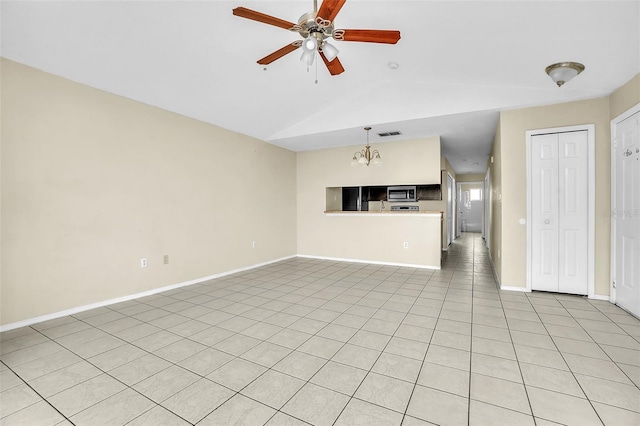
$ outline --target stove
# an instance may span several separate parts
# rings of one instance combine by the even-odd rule
[[[419,211],[419,206],[415,205],[392,205],[390,209],[392,211]]]

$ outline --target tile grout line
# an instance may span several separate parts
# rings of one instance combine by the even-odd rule
[[[266,370],[252,380],[240,389],[241,390],[236,391],[232,389],[230,389],[236,393],[226,400],[221,404],[211,411],[204,416],[203,419],[207,417],[221,407],[228,401],[232,398],[239,394],[241,394],[243,396],[268,407],[270,407],[270,406],[262,402],[256,400],[246,395],[242,394],[241,393],[241,391],[251,385],[251,384],[270,371],[274,371],[281,374],[300,380],[298,377],[292,376],[289,374],[281,372],[282,371],[274,370],[273,368],[277,363],[270,367],[266,368]],[[266,421],[268,422],[280,412],[288,416],[294,417],[295,418],[304,422],[303,420],[289,414],[281,411],[281,408],[299,392],[309,381],[312,377],[310,377],[282,406],[282,407],[275,409],[276,412]],[[294,349],[288,354],[278,362],[279,362],[286,358],[287,357],[305,343],[315,336],[328,325],[331,323],[327,323],[327,324],[313,334],[312,334],[310,338],[301,343]],[[256,345],[244,352],[239,355],[235,356],[235,359],[239,358],[244,360],[245,359],[239,357],[244,354],[260,344]],[[256,363],[252,361],[246,360],[245,361],[254,363],[255,364],[260,365],[261,367],[265,367],[262,365]],[[320,369],[322,369],[329,361],[330,360],[327,360]],[[225,386],[212,380],[212,382],[213,382],[225,387],[227,386]],[[261,342],[265,343],[264,342],[270,343],[272,342],[267,342],[267,340],[262,340]],[[316,294],[322,290],[319,290],[314,293],[311,294]],[[313,295],[309,295],[304,298],[311,297]],[[241,334],[240,332],[236,332],[236,335]],[[316,320],[315,321],[323,322],[325,321]],[[311,282],[305,284],[305,286],[311,283]],[[283,329],[289,328],[287,327],[283,327]],[[314,309],[314,311],[319,308],[319,307]],[[305,316],[300,318],[306,318],[306,316]],[[327,286],[323,287],[327,289]],[[257,322],[261,324],[261,321]],[[328,300],[325,304],[329,302]],[[234,336],[228,336],[230,337],[228,338],[232,337]],[[344,291],[341,293],[340,294],[344,293]],[[291,349],[289,348],[287,347],[287,349]],[[362,298],[361,296],[360,301]],[[299,321],[298,319],[296,322]],[[354,286],[349,287],[350,288]],[[234,354],[229,354],[232,355]],[[310,355],[312,354],[307,354]],[[314,356],[316,355],[311,355]],[[320,358],[322,357],[317,357]]]
[[[108,372],[96,365],[88,359],[78,354],[71,349],[53,340],[54,342],[80,358],[82,361],[77,362],[71,365],[77,364],[83,361],[91,365],[100,371],[104,374],[110,377],[125,386],[125,389],[117,392],[101,400],[96,402],[74,414],[72,417],[77,415],[104,401],[129,389],[130,389],[143,397],[151,402],[154,406],[147,410],[141,413],[137,416],[126,423],[129,423],[147,412],[153,409],[157,405],[162,405],[157,403],[147,396],[143,394],[131,386],[130,386]],[[62,390],[50,396],[50,397],[54,396],[71,389],[74,387],[87,382],[98,376],[95,376],[88,379],[78,383],[68,388]],[[140,349],[149,354],[153,355],[152,353],[129,342],[125,342]],[[167,408],[163,406],[161,406],[171,412],[175,415],[189,423],[186,419],[182,418],[179,414],[175,413]],[[159,374],[159,373],[168,369],[175,364],[171,365],[155,373],[155,374]],[[64,417],[73,424],[70,418]],[[81,318],[77,320],[84,322]],[[48,400],[47,398],[48,403],[53,406]],[[61,370],[63,368],[56,370],[55,371]],[[147,380],[143,379],[140,381]],[[104,353],[109,351],[105,351]],[[106,334],[110,335],[109,333]],[[112,336],[117,337],[118,336]]]
[[[506,329],[509,334],[509,338],[514,355],[515,359],[522,382],[522,384],[530,411],[532,420],[533,418],[534,425],[537,424],[536,417],[532,406],[526,382],[523,375],[521,365],[515,345],[515,343],[513,340],[512,332],[511,328],[509,324],[509,318],[507,317],[502,299],[502,291],[498,288],[498,299],[500,303],[504,316],[506,325]],[[535,307],[531,303],[527,296],[527,303],[529,303],[534,311],[535,313]],[[517,410],[511,410],[517,412]]]
[[[384,352],[384,351],[391,341],[400,327],[415,304],[419,297],[417,295],[414,301],[411,305],[411,308],[407,311],[389,339],[385,345],[380,352],[380,353],[369,369],[366,374],[360,382],[360,383],[356,388],[345,405],[340,412],[338,416],[334,422],[332,423],[334,424],[336,423],[344,411],[344,410],[349,404],[354,397],[358,390],[362,385],[371,372],[375,365],[378,361]],[[368,401],[364,401],[366,402],[383,408],[389,410],[396,412],[398,411],[390,409],[387,407],[381,406],[375,403]],[[410,399],[411,401],[411,395],[408,400],[407,404],[408,406]],[[395,296],[398,290],[396,290],[397,291],[391,294]],[[381,307],[376,310],[376,312],[383,308]],[[428,350],[428,345],[427,347],[427,351],[425,351],[425,357]],[[428,283],[428,279],[426,284],[425,282],[425,288]],[[408,339],[406,340],[410,340],[414,341],[412,339]],[[405,281],[402,283],[406,283],[406,279]],[[405,411],[406,413],[406,408]],[[403,417],[404,419],[404,414]]]
[[[78,354],[71,349],[59,343],[55,340],[48,336],[42,333],[40,330],[34,329],[30,327],[31,328],[37,333],[43,336],[54,343],[77,356],[83,361],[84,361],[98,369],[98,370],[119,382],[123,384],[125,387],[130,389],[139,394],[150,401],[154,404],[156,405],[160,405],[164,408],[169,410],[160,403],[157,403],[145,395],[139,392],[131,386],[128,385],[112,375],[108,373],[110,372],[105,371],[96,365],[89,361],[89,359],[82,356]],[[138,346],[133,343],[120,338],[110,333],[100,329],[98,327],[88,323],[84,320],[91,317],[82,318],[78,318],[74,317],[74,319],[80,322],[87,324],[90,328],[84,329],[86,330],[91,329],[99,330],[105,333],[106,334],[116,338],[124,342],[127,344],[134,346],[150,355],[156,356],[158,356],[153,353],[145,349]],[[7,365],[3,362],[3,364],[4,364],[26,384],[44,400],[55,409],[59,412],[48,400],[48,399],[44,398],[36,391],[13,370]],[[122,392],[127,389],[123,389],[123,390],[112,395],[85,408],[79,412],[74,414],[74,416],[94,406],[95,405],[100,403],[109,398]],[[160,370],[151,376],[149,377],[153,377],[155,374],[159,374],[163,371],[165,371],[173,366],[178,366],[179,368],[183,368],[169,360],[164,360],[170,363],[171,365],[161,370]],[[70,388],[65,389],[55,394],[57,394],[63,392],[76,386],[80,384],[85,383],[93,378],[88,379],[76,384]],[[202,376],[192,371],[191,372],[193,373],[199,376],[200,376],[201,379],[205,379],[210,380],[203,376]],[[59,413],[62,414],[65,419],[71,422],[71,420],[63,414]],[[61,368],[53,371],[49,373],[52,373],[67,367],[63,367]],[[72,333],[67,334],[70,335],[80,332],[85,330],[79,330],[81,331],[79,331]],[[87,343],[91,341],[99,339],[100,338],[95,338],[97,339],[92,339],[84,343]],[[170,410],[168,411],[170,411],[177,416],[181,418],[178,414]],[[150,410],[147,410],[136,417],[136,418],[145,413]],[[191,385],[189,385],[184,388],[177,392],[177,393],[185,389]],[[148,325],[148,322],[139,320],[143,323],[147,323]],[[108,350],[103,352],[101,353],[104,353],[110,351]],[[127,315],[125,316],[129,317],[134,318],[131,316]],[[239,356],[235,356],[235,358],[239,358]],[[226,386],[219,384],[220,385],[224,387],[226,387]],[[145,378],[141,381],[146,380]],[[140,303],[144,303],[142,302],[137,302]],[[165,329],[160,329],[163,330],[167,330]],[[61,337],[65,337],[63,336],[58,336]],[[211,325],[212,327],[215,325]],[[241,333],[237,333],[235,334],[239,334]],[[228,401],[228,399],[224,401]],[[233,357],[233,354],[229,354],[232,355]],[[81,362],[80,360],[78,363]],[[229,389],[232,390],[233,392],[233,389]],[[130,420],[133,421],[134,419]],[[186,422],[186,419],[182,419],[185,420]]]
[[[271,418],[273,418],[279,412],[283,413],[283,414],[291,416],[291,414],[286,413],[280,410],[290,401],[295,397],[306,384],[310,383],[316,386],[323,387],[321,388],[327,389],[333,392],[342,393],[326,387],[321,385],[318,385],[314,383],[311,383],[311,379],[323,368],[330,362],[331,362],[335,353],[331,358],[327,359],[325,363],[311,376],[305,382],[287,401],[283,404]],[[321,331],[329,325],[333,323],[333,321],[328,323],[323,327],[313,334],[311,338],[308,339],[304,342],[297,346],[299,347],[301,346],[313,337],[317,336]],[[366,295],[370,293],[382,283],[385,281],[382,281],[376,285],[372,290],[367,291],[367,293],[361,297],[360,297],[359,301],[363,299]],[[358,281],[353,283],[353,284],[349,289],[353,288],[357,284],[362,282],[365,277],[364,278]],[[338,416],[334,422],[340,417],[340,415],[350,400],[352,398],[350,398],[346,405],[343,408]],[[345,342],[341,342],[342,344],[341,348],[345,346],[349,341],[351,338]],[[361,327],[356,330],[361,331],[368,331],[366,330],[362,330],[362,326],[366,325],[366,321]],[[396,293],[394,292],[395,293],[389,293],[392,295],[385,301],[387,301]],[[367,320],[367,321],[373,318],[374,312]],[[290,375],[286,373],[283,373],[277,370],[272,370],[283,374]],[[376,312],[381,309],[384,304],[381,307],[376,309]],[[383,269],[383,267],[379,268],[377,268],[376,271]],[[353,302],[352,307],[357,303],[358,302]],[[300,380],[302,380],[294,376],[290,376]],[[348,311],[344,311],[341,315],[347,312]],[[317,355],[307,354],[310,355],[315,356]],[[332,361],[334,362],[340,363],[337,361]],[[370,277],[373,274],[369,274]],[[337,353],[341,349],[338,349]],[[305,354],[307,353],[305,352],[301,352]],[[352,337],[355,336],[356,332]],[[319,336],[317,337],[322,337],[324,336]],[[324,359],[325,358],[319,357],[320,358]],[[293,350],[297,350],[297,348]],[[363,268],[360,269],[364,269],[364,266]],[[343,291],[341,294],[344,293]],[[397,293],[397,288],[396,291]],[[327,303],[329,302],[328,300]],[[319,321],[321,320],[316,320]],[[330,339],[333,340],[335,339]],[[364,377],[363,380],[364,382]],[[355,390],[354,393],[355,395]]]
[[[557,345],[551,334],[549,334],[546,323],[542,319],[539,314],[534,304],[532,306],[542,325],[547,332],[547,336],[549,337],[557,351],[565,363],[569,371],[576,382],[580,389],[583,393],[586,399],[596,415],[598,419],[603,426],[605,424],[600,415],[595,408],[591,400],[588,396],[584,390],[582,386],[575,376],[575,374],[567,362],[565,358],[564,354]],[[567,309],[560,303],[563,309],[565,310],[573,320],[573,317]],[[555,391],[548,389],[544,389],[551,392],[555,392]],[[553,299],[557,301],[554,295]],[[525,384],[525,392],[527,388]]]
[[[474,299],[475,277],[475,262],[476,258],[475,249],[476,238],[472,238],[472,274],[471,297],[471,323],[470,332],[469,355],[469,386],[467,406],[467,425],[469,426],[471,421],[471,403],[472,380],[473,346],[473,331],[474,327],[473,314]]]
[[[3,365],[4,364],[6,368],[14,374],[28,387],[43,401],[51,407],[62,416],[65,420],[69,421],[73,425],[75,425],[71,419],[66,416],[45,398],[25,380],[14,370],[8,365],[1,361]],[[13,415],[32,406],[36,404],[41,401],[39,401],[10,414],[9,416]]]
[[[295,418],[298,418],[290,414],[282,411],[281,412],[281,408],[285,406],[289,401],[295,397],[306,384],[310,383],[311,379],[325,366],[331,361],[333,357],[332,355],[332,358],[326,359],[326,362],[311,376],[305,382],[290,398],[286,401],[285,402],[280,408],[276,409],[276,412],[268,421],[280,412],[286,415],[291,416]],[[273,366],[268,368],[259,376],[246,385],[239,391],[236,393],[239,393],[245,388],[255,381],[260,377],[265,374],[269,371],[273,371],[292,377],[296,379],[301,380],[300,378],[293,376],[290,375],[290,374],[279,371],[272,368]],[[301,346],[312,338],[316,336],[325,338],[322,336],[318,336],[319,331],[320,332],[329,325],[333,323],[331,321],[324,326],[313,334],[312,334],[310,338],[306,340],[297,346],[297,348],[292,350],[291,353],[295,351]],[[365,296],[375,290],[378,286],[384,282],[385,281],[382,281],[379,283],[365,294],[366,295],[361,296],[359,300],[358,301],[362,300]],[[364,278],[360,280],[355,282],[346,290],[340,293],[341,294],[347,291],[352,288],[359,283],[362,282],[365,277],[362,277]],[[333,392],[337,392],[334,390],[321,385],[317,385],[313,383],[311,384],[327,389]],[[383,268],[382,267],[380,268],[376,268],[376,270],[369,274],[369,276]],[[306,352],[300,352],[308,355],[315,356],[319,358],[324,359],[324,358],[311,354],[307,354]],[[341,342],[343,348],[348,342],[348,341],[346,342]],[[313,318],[308,318],[309,319],[321,322],[325,322],[324,321],[312,319]],[[358,329],[357,330],[361,332],[362,328],[366,323]],[[242,395],[253,400],[256,401],[255,400],[252,398],[245,395]],[[325,304],[335,299],[335,298],[332,299],[327,301]],[[259,402],[260,404],[267,405],[259,401],[255,402]],[[353,302],[352,306],[356,304],[358,302]],[[376,308],[376,313],[377,311],[382,308]],[[357,269],[359,270],[364,269],[365,267],[361,268]],[[341,313],[341,315],[347,312],[345,311]],[[219,407],[215,408],[212,412],[219,408]],[[393,293],[389,293],[391,294],[390,298],[395,292]],[[371,315],[368,319],[372,319]],[[323,287],[327,289],[328,286]],[[319,307],[315,309],[320,309],[320,307]],[[312,294],[315,294],[319,292],[319,291],[315,293]],[[301,318],[306,318],[306,317],[307,316],[303,317]],[[207,416],[211,414],[210,412]],[[364,330],[362,331],[366,331],[368,330]],[[333,340],[335,339],[331,339],[329,340]],[[338,392],[336,393],[340,393],[342,392]],[[311,297],[311,294],[310,296],[307,297]],[[323,306],[325,305],[320,305]],[[333,361],[336,362],[338,361]]]
[[[447,291],[445,292],[436,322],[434,325],[433,333],[430,336],[428,344],[427,349],[421,363],[420,368],[416,377],[416,381],[414,382],[410,396],[404,411],[400,426],[403,425],[407,416],[408,409],[414,394],[415,390],[418,385],[419,378],[423,368],[426,361],[426,358],[431,347],[431,342],[433,338],[433,334],[435,334],[442,310],[446,301],[446,297],[450,290],[451,280],[447,284]],[[425,288],[430,283],[425,283]],[[458,262],[456,261],[456,267]],[[446,253],[449,254],[449,252]],[[454,269],[455,272],[455,266]]]

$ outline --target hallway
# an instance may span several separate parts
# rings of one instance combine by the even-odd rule
[[[463,233],[445,254],[441,271],[301,258],[295,258],[218,279],[2,333],[0,351],[0,412],[2,425],[152,425],[164,424],[187,425],[433,425],[639,425],[640,417],[640,321],[610,303],[573,296],[498,291],[480,234]]]

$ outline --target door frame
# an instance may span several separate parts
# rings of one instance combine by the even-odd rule
[[[483,229],[485,244],[486,248],[490,250],[490,245],[491,223],[490,219],[491,209],[491,202],[489,196],[491,190],[490,179],[490,168],[487,168],[487,171],[485,175],[484,188],[483,198],[484,206]]]
[[[611,120],[611,204],[610,212],[614,211],[616,207],[616,163],[615,159],[616,149],[616,135],[617,125],[626,119],[639,112],[640,112],[640,103],[639,103]],[[610,220],[611,243],[610,272],[610,294],[608,300],[612,303],[616,303],[616,291],[614,284],[617,257],[616,256],[616,221],[611,219]]]
[[[450,244],[454,241],[456,237],[455,233],[456,227],[456,213],[457,209],[456,194],[456,180],[447,170],[446,174],[447,182],[447,206],[448,214],[446,219],[447,235],[447,246],[445,251],[447,251]],[[451,223],[449,223],[449,214],[451,218]]]
[[[462,237],[461,236],[461,227],[459,206],[461,205],[461,189],[459,181],[458,183],[457,181],[455,190],[456,208],[455,212],[456,222],[456,238]]]
[[[481,236],[484,229],[484,211],[485,207],[484,204],[486,200],[485,194],[484,181],[464,181],[456,183],[456,202],[457,206],[456,211],[456,220],[458,227],[461,232],[460,211],[459,205],[461,205],[461,186],[468,184],[474,184],[479,185],[482,191],[483,203],[483,208],[482,206],[483,211],[481,231],[480,230]]]
[[[527,255],[526,264],[526,292],[532,292],[532,267],[531,263],[532,251],[531,243],[532,241],[532,225],[531,221],[532,211],[532,192],[531,188],[532,172],[531,140],[533,136],[539,135],[580,131],[587,131],[588,181],[588,238],[587,263],[588,269],[587,273],[588,279],[587,294],[588,298],[595,298],[595,207],[595,124],[580,125],[540,129],[526,131],[526,199],[527,203],[526,212],[526,251]]]

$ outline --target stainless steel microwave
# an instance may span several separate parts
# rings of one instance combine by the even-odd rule
[[[417,195],[416,186],[391,186],[387,188],[387,198],[388,202],[402,202],[406,201],[409,202],[413,202],[417,201]]]

